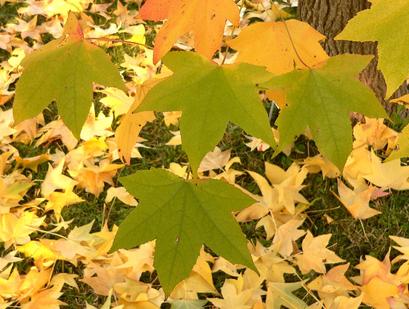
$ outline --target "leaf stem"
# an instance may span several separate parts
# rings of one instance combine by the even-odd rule
[[[188,181],[192,170],[191,165],[189,164],[187,169],[186,171],[186,175],[185,180]]]
[[[285,28],[292,46],[293,49],[297,57],[302,64],[309,69],[311,69],[311,68],[302,58],[298,52],[298,51],[296,48],[293,38],[286,22],[281,14],[278,14],[280,21],[283,22]]]
[[[103,37],[100,38],[86,38],[87,40],[94,41],[101,41],[115,43],[121,43],[127,45],[135,45],[149,49],[152,48],[142,43],[134,42],[121,39],[114,39]]]

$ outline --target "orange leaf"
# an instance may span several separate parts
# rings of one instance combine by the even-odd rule
[[[143,6],[140,11],[140,17],[145,20],[150,20],[155,21],[157,22],[168,18],[169,14],[169,10],[172,5],[172,2],[176,2],[173,0],[149,0],[151,1],[146,1],[146,2]]]
[[[230,20],[234,25],[238,26],[240,19],[238,7],[233,0],[148,0],[141,10],[141,16],[143,19],[156,21],[168,18],[167,22],[163,25],[156,38],[154,52],[154,63],[156,63],[170,50],[177,39],[191,31],[195,34],[195,48],[197,52],[210,59],[211,59],[216,50],[220,47],[222,42],[226,20]]]

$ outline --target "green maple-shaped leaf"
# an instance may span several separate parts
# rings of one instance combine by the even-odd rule
[[[372,0],[372,5],[370,9],[359,12],[354,18],[350,20],[346,27],[335,39],[341,40],[364,41],[378,41],[378,51],[379,59],[378,64],[380,69],[383,73],[387,84],[387,97],[391,96],[393,93],[409,75],[409,63],[408,59],[409,49],[408,39],[409,37],[409,20],[408,16],[409,8],[409,1],[405,0]]]
[[[116,250],[120,248],[132,248],[152,240],[156,239],[155,266],[162,286],[167,294],[171,292],[175,285],[188,276],[197,260],[202,244],[205,244],[218,254],[233,262],[254,268],[251,256],[246,246],[246,240],[232,214],[233,211],[240,210],[254,203],[252,199],[236,188],[221,181],[214,180],[202,181],[195,183],[187,181],[165,170],[156,169],[148,171],[139,171],[132,175],[120,179],[120,181],[132,195],[140,199],[140,203],[137,207],[124,221],[120,226],[111,250]]]
[[[79,137],[83,125],[91,108],[93,89],[93,82],[103,85],[126,89],[117,69],[111,62],[108,55],[101,49],[85,40],[80,23],[72,12],[70,13],[61,38],[51,42],[28,56],[23,62],[24,71],[17,84],[13,110],[16,123],[36,116],[54,100],[57,104],[59,113],[67,126],[71,129],[75,136]]]
[[[358,74],[363,70],[370,60],[371,56],[350,55],[346,54],[330,58],[324,66],[307,70],[294,71],[274,78],[262,85],[270,89],[282,89],[286,93],[288,106],[282,110],[277,121],[280,138],[279,148],[276,152],[280,151],[293,142],[294,137],[304,132],[307,127],[311,129],[313,137],[321,153],[335,164],[342,170],[348,156],[352,149],[352,130],[349,116],[350,112],[357,112],[372,117],[386,117],[385,112],[373,93],[358,80]]]
[[[258,95],[256,84],[267,80],[273,76],[263,68],[247,64],[219,66],[199,55],[191,52],[171,52],[164,57],[163,61],[175,74],[160,83],[150,91],[136,112],[153,110],[158,111],[183,111],[180,123],[183,149],[187,152],[194,175],[206,153],[213,150],[222,137],[229,121],[241,126],[246,132],[260,138],[273,146],[274,142],[267,114]]]

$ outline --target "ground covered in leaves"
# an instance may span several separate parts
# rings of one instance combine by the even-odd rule
[[[162,167],[184,178],[189,178],[187,158],[182,150],[178,122],[180,112],[147,113],[131,125],[135,140],[120,132],[122,123],[130,121],[127,113],[138,98],[138,92],[146,80],[167,71],[153,64],[152,42],[161,23],[143,22],[137,15],[142,1],[106,2],[88,0],[18,1],[0,1],[0,211],[0,308],[16,307],[29,308],[133,308],[279,308],[283,306],[291,308],[357,308],[362,304],[378,308],[401,308],[408,305],[409,261],[409,229],[409,167],[398,158],[384,161],[395,149],[405,122],[394,114],[390,120],[365,118],[354,126],[354,147],[342,172],[319,154],[308,132],[280,155],[273,158],[274,151],[262,141],[250,136],[231,124],[219,146],[205,157],[200,166],[200,177],[222,179],[239,187],[258,202],[235,216],[248,240],[248,246],[258,272],[230,263],[204,247],[189,278],[180,283],[166,299],[153,266],[154,241],[134,249],[109,252],[118,226],[138,203],[117,181],[118,177],[128,175],[137,170]],[[69,10],[82,13],[87,22],[86,37],[109,53],[127,83],[128,93],[112,88],[95,87],[93,106],[78,141],[58,116],[55,105],[51,105],[42,115],[14,126],[12,102],[16,81],[22,73],[21,62],[27,54],[60,35]],[[242,7],[242,24],[257,19],[268,21],[294,13],[294,8],[264,1],[264,6],[246,0]],[[268,101],[266,109],[273,124],[278,108]],[[190,36],[178,42],[177,48],[186,49]],[[230,35],[235,32],[227,26],[226,33]]]

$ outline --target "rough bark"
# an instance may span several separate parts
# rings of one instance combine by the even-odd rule
[[[298,13],[301,20],[307,22],[317,30],[327,36],[327,40],[322,44],[330,56],[346,53],[360,54],[367,55],[372,55],[376,56],[361,75],[360,79],[370,87],[372,88],[378,98],[386,107],[389,112],[392,112],[392,106],[386,102],[384,98],[386,94],[386,85],[381,72],[377,70],[377,44],[373,42],[362,42],[340,41],[335,41],[334,37],[342,31],[350,19],[356,15],[359,11],[370,8],[370,3],[366,0],[299,0]],[[392,97],[398,97],[406,93],[407,88],[405,83]]]

